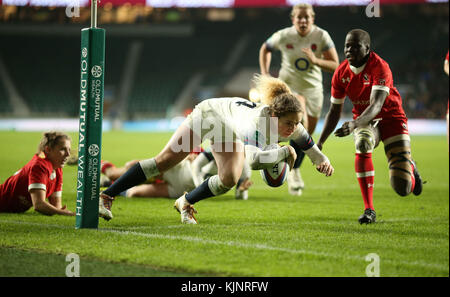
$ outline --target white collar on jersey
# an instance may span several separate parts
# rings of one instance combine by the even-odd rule
[[[359,67],[355,67],[349,64],[351,71],[356,75],[362,72],[364,69],[367,63],[363,64],[363,65]]]

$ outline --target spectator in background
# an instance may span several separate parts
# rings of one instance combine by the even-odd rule
[[[299,4],[294,6],[291,12],[291,19],[293,26],[277,31],[261,46],[259,56],[260,72],[264,75],[269,75],[272,51],[277,50],[281,51],[282,60],[279,78],[286,83],[297,97],[306,113],[302,121],[309,134],[313,134],[321,113],[323,102],[322,70],[333,72],[339,65],[339,58],[333,41],[328,33],[314,24],[315,14],[312,6],[308,4]],[[304,184],[299,170],[305,154],[291,140],[290,144],[296,149],[297,157],[293,170],[288,177],[288,188],[291,195],[301,195]]]
[[[0,187],[0,212],[23,213],[33,206],[35,210],[43,214],[48,215],[60,214],[74,217],[75,213],[67,209],[66,205],[62,206],[62,191],[63,175],[62,168],[65,164],[70,154],[71,146],[71,140],[69,136],[60,132],[46,132],[40,142],[37,153],[33,157],[24,167],[6,180]]]

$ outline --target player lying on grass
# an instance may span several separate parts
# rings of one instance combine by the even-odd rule
[[[418,196],[422,191],[422,181],[416,166],[411,157],[410,139],[407,124],[407,119],[402,107],[402,100],[399,93],[393,84],[392,74],[388,64],[371,50],[370,37],[368,33],[358,28],[349,32],[346,37],[344,51],[346,59],[334,73],[332,81],[332,96],[330,109],[326,117],[323,130],[318,143],[320,149],[328,137],[338,124],[346,96],[353,102],[353,120],[345,123],[334,132],[336,136],[343,137],[353,133],[354,135],[356,153],[355,164],[356,175],[360,186],[365,208],[364,213],[359,218],[359,223],[372,223],[376,221],[376,213],[373,206],[374,170],[372,155],[373,150],[378,144],[380,140],[384,142],[384,149],[389,165],[390,183],[395,192],[401,196],[405,196],[411,193]]]
[[[0,187],[0,212],[23,213],[33,206],[36,211],[46,215],[58,214],[72,216],[76,214],[68,210],[65,205],[62,207],[62,191],[63,175],[62,168],[70,155],[71,145],[71,140],[69,136],[60,132],[46,132],[40,142],[37,153],[33,157],[24,167],[6,180]]]
[[[162,174],[144,182],[143,184],[135,186],[121,193],[122,196],[131,197],[158,197],[177,198],[184,194],[184,192],[193,190],[209,176],[217,174],[217,167],[211,152],[201,152],[200,154],[196,153],[189,154],[187,158]],[[101,186],[105,187],[109,186],[140,160],[133,160],[128,162],[122,167],[117,167],[109,161],[102,161],[101,170],[103,174],[101,180]],[[237,199],[248,199],[248,189],[252,184],[250,180],[251,175],[251,171],[248,165],[244,167],[240,181],[236,187],[236,191],[235,195]]]
[[[255,80],[256,86],[263,99],[264,104],[257,104],[242,98],[217,98],[205,100],[196,106],[193,111],[176,131],[165,147],[156,157],[140,161],[132,167],[107,189],[100,194],[100,201],[106,209],[110,210],[114,196],[127,189],[143,182],[148,179],[165,172],[183,160],[196,147],[206,139],[211,140],[211,148],[218,167],[218,174],[208,178],[200,185],[193,190],[177,199],[174,206],[181,215],[182,223],[196,224],[194,204],[204,199],[226,193],[237,184],[241,175],[246,159],[253,170],[267,168],[285,159],[292,169],[296,156],[294,148],[288,145],[277,149],[263,151],[262,148],[269,144],[294,139],[315,164],[318,171],[330,177],[334,170],[326,156],[322,154],[300,122],[302,115],[301,105],[285,83],[278,79],[265,76],[257,76]],[[244,154],[244,143],[248,144],[246,149]]]

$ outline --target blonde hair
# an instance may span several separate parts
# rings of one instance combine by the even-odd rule
[[[266,105],[270,105],[276,97],[285,94],[292,94],[290,89],[287,84],[279,79],[266,75],[262,75],[256,74],[253,79],[253,81],[259,94],[260,94],[260,102]]]
[[[301,3],[294,6],[293,7],[291,11],[291,17],[293,17],[294,16],[296,11],[302,9],[306,9],[311,11],[311,15],[314,17],[315,17],[315,13],[312,5],[311,4]]]
[[[262,75],[256,74],[253,79],[253,81],[257,90],[260,95],[260,99],[261,103],[269,106],[270,113],[278,117],[282,116],[288,113],[295,112],[302,112],[303,110],[301,107],[300,103],[296,97],[291,91],[288,85],[284,82],[277,78],[272,77],[267,75]]]
[[[71,141],[71,137],[66,134],[62,132],[56,131],[49,131],[44,133],[42,138],[39,144],[37,153],[39,154],[44,151],[47,146],[51,148],[54,148],[62,139]]]

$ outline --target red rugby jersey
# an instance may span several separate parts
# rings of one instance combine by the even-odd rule
[[[30,196],[29,190],[34,189],[42,189],[46,191],[46,199],[55,192],[57,197],[62,195],[62,168],[53,169],[53,165],[48,159],[41,155],[36,154],[24,167],[6,180],[0,187],[0,211],[5,212],[23,212],[29,209],[32,205],[31,194]]]
[[[352,101],[353,107],[353,118],[356,119],[370,104],[370,95],[373,89],[379,89],[387,91],[388,95],[379,114],[375,117],[384,119],[393,118],[406,118],[402,105],[402,100],[398,90],[394,87],[392,73],[388,64],[374,52],[371,52],[368,60],[366,64],[358,68],[351,66],[347,59],[343,61],[333,74],[331,98],[332,103],[342,104],[347,96]]]

